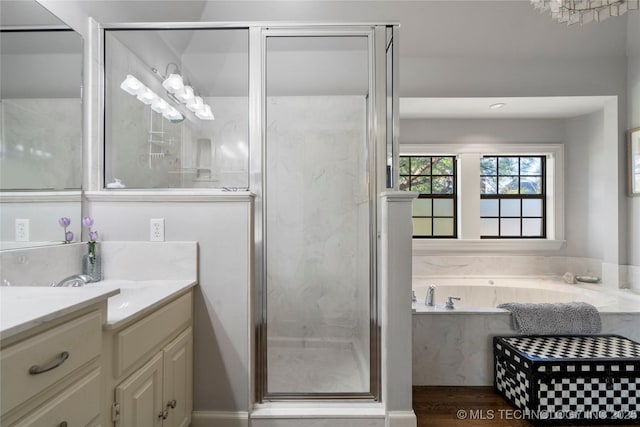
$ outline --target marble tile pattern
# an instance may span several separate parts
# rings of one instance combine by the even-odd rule
[[[369,198],[366,177],[365,100],[361,97],[319,97],[273,97],[268,99],[268,123],[266,149],[266,234],[268,311],[267,316],[269,338],[295,338],[303,341],[316,340],[346,339],[368,347],[368,320],[369,265],[364,257],[369,255],[368,236],[361,224],[368,224],[366,202]],[[283,374],[270,371],[270,379]]]
[[[413,367],[412,384],[417,385],[447,385],[488,386],[493,384],[492,337],[496,335],[512,335],[516,334],[512,327],[511,314],[506,313],[463,313],[441,314],[413,314]],[[640,331],[637,326],[640,319],[640,313],[601,313],[603,333],[619,334],[640,342]]]
[[[140,280],[197,280],[197,242],[112,242],[108,241],[98,243],[98,250],[102,257],[103,279]],[[0,276],[2,286],[47,286],[68,276],[82,272],[82,258],[87,252],[87,243],[74,243],[63,245],[0,251]]]
[[[77,99],[57,98],[59,99],[3,99],[0,103],[0,133],[2,137],[3,155],[0,159],[0,189],[77,189],[81,187],[82,179],[81,169],[82,157],[81,124],[81,100]]]
[[[429,276],[433,275],[442,276],[450,275],[459,277],[464,276],[561,276],[566,272],[571,272],[575,275],[583,275],[602,276],[602,261],[596,259],[560,256],[513,255],[501,254],[476,256],[472,255],[418,256],[413,256],[413,276]]]
[[[50,246],[0,251],[0,286],[47,286],[68,276],[82,272],[82,256],[87,252],[86,244],[77,243]]]
[[[367,392],[369,388],[368,372],[362,368],[354,343],[347,341],[310,340],[290,339],[276,339],[268,341],[268,369],[278,373],[269,377],[269,392],[342,392],[346,390],[354,392]]]
[[[124,242],[106,241],[99,243],[99,252],[102,256],[103,280],[173,280],[182,279],[197,280],[197,242]]]

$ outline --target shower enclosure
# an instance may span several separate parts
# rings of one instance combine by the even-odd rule
[[[259,403],[287,400],[352,400],[377,403],[383,399],[382,329],[381,269],[385,259],[379,242],[383,227],[381,194],[394,186],[397,162],[397,26],[372,24],[342,25],[259,25],[166,23],[142,25],[112,25],[105,30],[105,144],[103,186],[115,192],[124,190],[108,184],[124,182],[128,189],[169,188],[248,189],[254,194],[252,232],[254,237],[251,314],[252,400]],[[215,120],[187,97],[194,94],[214,112]],[[173,79],[180,81],[180,90],[171,87]]]
[[[251,187],[256,190],[256,284],[257,377],[257,401],[313,399],[354,399],[375,401],[380,399],[380,350],[377,270],[378,194],[393,183],[393,54],[393,26],[358,27],[292,28],[265,29],[259,34],[261,45],[261,95],[262,145],[253,147],[253,154],[262,160],[262,171]]]

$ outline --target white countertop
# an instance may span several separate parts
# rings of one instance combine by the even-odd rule
[[[182,280],[155,280],[139,281],[117,280],[105,280],[87,285],[87,287],[94,287],[100,289],[118,289],[120,293],[109,298],[107,319],[105,327],[109,329],[115,329],[154,310],[179,294],[193,287],[198,283],[194,280],[184,279]]]
[[[24,286],[10,287],[2,286],[0,290],[0,338],[4,339],[39,325],[101,301],[118,294],[118,288],[111,288],[85,287],[81,288],[61,287],[34,287]]]
[[[106,280],[78,288],[66,287],[30,287],[26,286],[0,287],[0,338],[4,339],[43,323],[108,298],[108,310],[105,328],[114,329],[145,315],[179,294],[189,289],[197,284],[195,280],[185,279],[183,280],[156,280],[142,281]]]

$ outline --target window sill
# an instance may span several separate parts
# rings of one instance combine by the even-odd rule
[[[564,240],[536,239],[516,239],[494,240],[480,239],[476,240],[448,239],[413,239],[413,255],[428,255],[450,253],[460,253],[464,252],[468,253],[514,252],[551,251],[556,251],[560,249],[565,242]]]

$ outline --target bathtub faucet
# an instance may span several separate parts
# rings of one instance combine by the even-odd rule
[[[434,306],[435,304],[435,294],[436,286],[435,284],[431,284],[428,289],[425,301],[425,305],[430,306]]]
[[[458,297],[449,296],[447,301],[446,304],[446,308],[449,309],[453,309],[455,308],[454,304],[454,300],[462,300],[460,299],[462,298]]]

